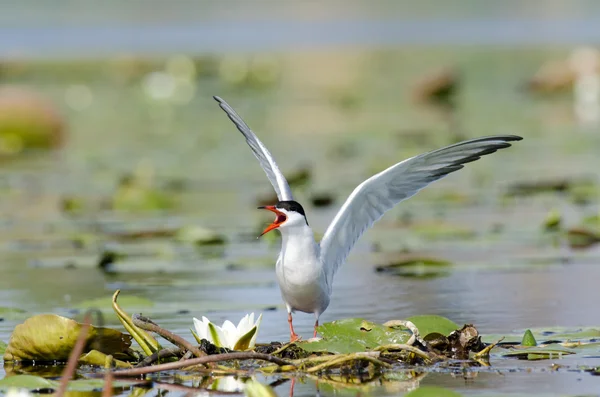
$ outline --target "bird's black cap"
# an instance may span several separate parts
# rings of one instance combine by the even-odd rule
[[[274,206],[277,208],[284,209],[288,211],[293,211],[299,213],[305,217],[306,220],[306,217],[305,212],[302,206],[298,202],[292,200],[288,201],[280,201]],[[308,222],[306,221],[306,222],[308,226]]]

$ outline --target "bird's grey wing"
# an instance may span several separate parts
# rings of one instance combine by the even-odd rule
[[[286,201],[293,200],[291,190],[287,181],[279,169],[273,157],[264,145],[243,120],[230,105],[218,96],[213,96],[230,119],[244,136],[246,140],[267,176],[271,183],[280,201]]]
[[[326,267],[327,277],[330,283],[335,272],[345,260],[357,239],[387,211],[400,202],[412,196],[431,183],[442,178],[448,174],[463,168],[463,164],[477,160],[482,156],[510,146],[508,142],[522,140],[520,136],[492,136],[465,141],[407,159],[373,176],[362,183],[352,192],[326,231],[320,243],[320,258]]]

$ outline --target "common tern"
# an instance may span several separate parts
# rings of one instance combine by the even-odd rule
[[[458,143],[404,160],[369,178],[356,187],[347,199],[327,229],[320,243],[315,242],[313,231],[309,226],[303,206],[294,200],[290,187],[269,151],[231,106],[219,97],[214,98],[243,135],[263,169],[276,192],[279,203],[258,208],[275,212],[276,219],[262,232],[261,236],[277,228],[282,235],[282,247],[276,263],[276,274],[282,297],[287,309],[291,342],[300,339],[293,329],[292,314],[296,311],[315,314],[314,334],[316,338],[319,318],[329,305],[334,274],[344,262],[358,238],[386,212],[402,201],[412,196],[431,183],[442,178],[448,174],[463,168],[463,164],[477,160],[483,156],[512,145],[508,142],[522,140],[520,136],[508,135],[483,137]]]

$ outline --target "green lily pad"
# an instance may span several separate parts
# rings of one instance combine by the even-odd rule
[[[22,374],[20,375],[9,376],[0,380],[0,390],[5,391],[12,388],[32,390],[47,389],[56,389],[58,386],[58,382],[51,380],[39,376]]]
[[[427,240],[459,240],[470,239],[476,236],[475,231],[460,225],[436,222],[424,222],[411,226],[411,230]]]
[[[86,310],[92,308],[102,310],[112,310],[112,297],[101,297],[101,298],[86,300],[74,305],[74,307],[82,310]],[[154,302],[148,299],[142,297],[131,295],[127,295],[119,297],[119,303],[130,308],[148,308],[154,306]]]
[[[364,351],[372,349],[382,345],[406,343],[411,336],[410,332],[403,330],[397,330],[359,318],[352,318],[325,323],[318,328],[318,332],[323,336],[321,340],[313,342],[298,342],[297,345],[305,351],[310,352],[351,353]]]
[[[20,318],[26,317],[26,311],[18,308],[10,307],[0,307],[0,319],[11,320],[22,319]]]
[[[523,336],[521,343],[522,346],[529,346],[527,347],[537,346],[537,342],[532,332],[528,329],[529,330],[526,330]]]
[[[540,343],[551,340],[564,341],[585,341],[591,339],[600,338],[600,329],[591,327],[587,328],[581,328],[572,330],[564,327],[553,327],[549,328],[534,328],[530,329],[535,339]],[[504,337],[503,343],[518,343],[522,342],[523,334],[519,333],[513,334],[489,334],[482,337],[482,341],[486,343],[492,343]]]
[[[186,243],[191,243],[199,246],[208,245],[220,245],[225,244],[226,240],[224,236],[216,232],[209,229],[204,228],[197,226],[186,226],[178,230],[175,236],[176,240]]]
[[[417,315],[408,318],[405,320],[412,322],[418,329],[421,337],[424,337],[431,333],[438,333],[447,336],[452,332],[460,328],[460,326],[452,321],[444,317],[435,315]]]
[[[108,359],[108,355],[97,350],[91,350],[91,351],[81,356],[78,361],[79,363],[103,367],[105,367]],[[113,358],[110,363],[118,368],[130,368],[133,366],[126,362],[119,360]]]
[[[0,380],[0,390],[5,391],[13,388],[20,389],[26,389],[32,391],[44,389],[56,390],[60,382],[33,375],[20,374],[6,377]],[[104,379],[79,379],[68,382],[67,390],[72,392],[101,391],[104,386]],[[113,380],[112,384],[113,388],[127,387],[140,382],[139,380]]]
[[[435,258],[423,257],[418,257],[411,254],[397,260],[390,264],[386,265],[377,266],[376,271],[405,277],[424,278],[430,278],[440,276],[448,275],[450,267],[452,264],[448,261]]]
[[[67,360],[75,344],[81,329],[82,325],[74,320],[51,314],[44,314],[31,317],[23,323],[16,326],[4,354],[4,361],[28,361],[32,360],[41,361],[60,361]],[[131,336],[113,329],[90,326],[86,340],[85,352],[96,349],[107,354],[114,354],[125,352],[131,344]]]
[[[565,348],[561,346],[557,345],[552,345],[545,347],[541,347],[519,348],[512,349],[508,352],[502,354],[502,356],[507,357],[513,357],[521,359],[533,360],[550,359],[554,359],[561,358],[564,356],[572,354],[576,354],[576,352],[571,349]]]
[[[77,379],[69,382],[67,387],[67,391],[74,392],[82,392],[101,391],[104,387],[104,379]],[[127,387],[141,382],[138,380],[115,380],[114,378],[111,384],[113,388],[120,388]]]
[[[422,386],[404,395],[406,397],[461,397],[462,395],[452,390],[440,387],[434,386]]]

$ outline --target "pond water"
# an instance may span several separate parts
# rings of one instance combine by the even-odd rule
[[[315,232],[321,235],[351,190],[367,177],[403,159],[469,137],[506,133],[524,136],[524,141],[469,165],[396,207],[361,238],[335,280],[332,300],[321,322],[360,316],[378,323],[424,313],[445,316],[460,324],[474,323],[482,334],[508,334],[530,328],[600,326],[600,312],[597,310],[600,249],[571,250],[563,236],[543,231],[544,219],[552,209],[561,212],[564,228],[579,225],[583,217],[598,213],[599,126],[580,124],[573,115],[570,93],[543,99],[523,92],[518,88],[545,60],[567,58],[570,48],[455,46],[388,47],[380,48],[257,52],[194,56],[196,75],[192,94],[184,100],[158,99],[144,75],[164,68],[163,59],[134,67],[133,78],[120,60],[29,63],[5,77],[5,82],[30,85],[56,102],[68,122],[68,141],[59,152],[36,152],[3,162],[0,171],[0,227],[1,245],[0,307],[23,309],[25,313],[0,313],[0,341],[8,341],[14,326],[31,314],[49,312],[74,316],[120,289],[121,295],[147,298],[148,304],[124,309],[149,315],[162,326],[191,340],[192,317],[205,315],[215,322],[238,318],[251,311],[264,313],[258,342],[281,341],[289,337],[286,315],[275,280],[274,263],[279,251],[279,237],[255,238],[272,216],[256,209],[259,198],[271,195],[271,187],[247,145],[210,96],[221,95],[242,115],[275,156],[287,176],[303,168],[311,171],[309,183],[294,190]],[[597,358],[561,360],[568,370],[551,372],[548,360],[525,365],[515,360],[498,360],[468,379],[448,373],[429,373],[420,383],[445,386],[469,395],[578,395],[598,393],[598,377],[576,371],[577,365],[598,366]],[[462,75],[452,125],[442,110],[413,103],[410,93],[416,79],[440,67],[457,67]],[[106,210],[124,175],[130,175],[177,202],[168,209]],[[515,182],[591,177],[597,187],[586,204],[576,203],[570,194],[553,192],[520,197],[506,195]],[[214,230],[226,238],[224,246],[198,247],[169,238],[121,238],[125,230],[157,231],[193,224]],[[408,253],[448,260],[453,264],[426,277],[422,273],[394,276],[374,270]],[[312,335],[313,315],[298,313],[294,318],[297,332],[306,338]],[[123,255],[107,273],[96,266],[102,252],[110,250]],[[335,203],[323,209],[310,205],[310,198],[323,192],[331,195]],[[78,106],[67,94],[73,86],[84,87],[86,106]],[[315,381],[296,385],[295,395],[315,395]],[[77,200],[84,208],[75,214],[63,211],[65,199]],[[369,394],[398,394],[405,389],[374,386]],[[104,306],[107,324],[118,326],[116,318]],[[280,395],[288,395],[288,383],[275,388]],[[236,78],[236,67],[247,77]]]

